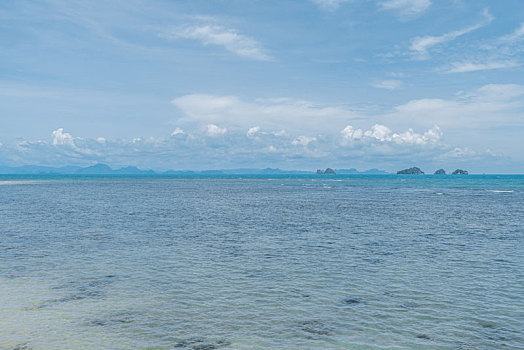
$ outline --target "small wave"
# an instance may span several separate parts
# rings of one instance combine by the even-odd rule
[[[40,181],[35,181],[13,180],[6,180],[4,181],[0,181],[0,186],[5,185],[20,185],[35,184],[39,184],[44,182]]]
[[[488,192],[497,193],[512,193],[515,191],[513,190],[487,190]]]

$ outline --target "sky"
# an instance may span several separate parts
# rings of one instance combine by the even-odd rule
[[[428,173],[440,168],[450,171],[460,167],[475,173],[524,173],[524,1],[452,0],[146,0],[105,1],[3,0],[0,4],[0,165],[86,166],[102,162],[114,167],[131,165],[153,170],[192,169],[271,168],[313,170],[320,168],[377,168],[393,171],[417,165]]]

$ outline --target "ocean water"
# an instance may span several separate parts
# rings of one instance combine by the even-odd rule
[[[450,349],[524,349],[524,176],[390,176],[353,176],[105,177],[0,176],[0,349]]]

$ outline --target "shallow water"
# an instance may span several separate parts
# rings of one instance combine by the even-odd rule
[[[0,176],[0,349],[431,349],[524,349],[524,176],[469,176],[317,176],[235,177],[96,177]]]

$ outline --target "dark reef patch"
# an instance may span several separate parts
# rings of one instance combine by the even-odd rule
[[[319,321],[315,320],[311,320],[307,321],[303,321],[299,323],[299,325],[302,331],[312,334],[317,335],[328,335],[332,332],[331,328],[327,326],[323,323]]]
[[[343,300],[343,303],[349,305],[353,305],[361,303],[361,299],[356,297],[348,297]]]
[[[214,342],[210,342],[205,339],[201,337],[193,337],[177,342],[174,346],[175,348],[197,350],[212,350],[227,347],[232,343],[223,339],[218,340]]]
[[[431,339],[428,335],[424,334],[418,334],[417,333],[416,338],[420,339],[431,340]]]
[[[137,315],[141,313],[135,312],[124,311],[120,312],[117,312],[110,314],[106,317],[98,318],[90,321],[89,324],[93,326],[108,326],[122,324],[126,324],[134,322],[137,320]]]
[[[116,276],[114,275],[108,275],[95,279],[91,279],[84,281],[71,281],[65,284],[52,288],[56,290],[67,290],[67,295],[60,298],[49,300],[37,306],[37,308],[45,308],[54,304],[77,301],[87,299],[101,298],[105,297],[105,292],[104,288],[113,283]]]

